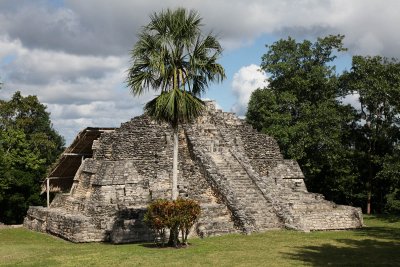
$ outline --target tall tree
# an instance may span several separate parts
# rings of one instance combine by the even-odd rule
[[[386,186],[392,186],[397,172],[395,165],[400,163],[398,156],[398,147],[400,139],[400,64],[397,60],[385,58],[379,56],[371,57],[354,56],[352,62],[352,67],[350,71],[343,74],[341,78],[341,82],[342,90],[349,93],[354,93],[359,95],[359,100],[358,121],[356,121],[356,125],[353,144],[359,155],[358,167],[359,169],[360,179],[364,184],[364,190],[366,197],[366,210],[368,214],[371,213],[371,203],[374,195],[381,200],[374,199],[376,204],[383,207],[383,203],[378,204],[378,202],[382,202],[385,195],[390,191],[394,192],[394,189],[390,190]],[[392,180],[389,184],[385,182]]]
[[[341,93],[338,89],[338,81],[335,68],[332,64],[338,53],[345,50],[342,43],[343,37],[339,35],[320,38],[314,43],[307,40],[299,42],[291,38],[279,40],[270,46],[268,51],[262,58],[261,68],[269,75],[269,84],[267,88],[256,90],[251,96],[246,117],[247,121],[259,130],[276,138],[285,156],[298,160],[306,178],[306,182],[311,191],[323,193],[330,199],[340,202],[349,197],[344,189],[352,181],[346,178],[354,176],[349,153],[342,144],[343,135],[349,127],[347,122],[351,121],[354,111],[350,106],[342,107],[337,99]]]
[[[129,70],[127,81],[132,93],[136,96],[140,95],[150,90],[160,91],[159,95],[145,105],[145,112],[156,120],[170,123],[173,129],[174,135],[173,164],[172,199],[176,199],[178,195],[177,188],[178,154],[178,124],[188,122],[200,115],[205,105],[199,98],[211,82],[221,82],[225,76],[223,67],[216,62],[223,51],[216,37],[211,34],[203,35],[201,31],[201,18],[197,12],[179,8],[175,10],[168,9],[159,13],[155,13],[150,16],[150,22],[138,35],[139,39],[131,52],[132,66]]]
[[[47,167],[51,165],[62,151],[64,143],[63,139],[52,127],[49,116],[45,106],[41,104],[35,96],[30,96],[24,97],[17,91],[9,101],[0,100],[0,207],[0,221],[7,223],[21,223],[29,205],[36,205],[43,204],[43,200],[39,197],[40,190],[39,186],[47,171]]]

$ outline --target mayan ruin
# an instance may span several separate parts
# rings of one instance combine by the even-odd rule
[[[201,217],[192,232],[201,237],[239,232],[244,233],[261,232],[270,229],[285,228],[303,231],[361,228],[363,221],[361,209],[348,206],[337,205],[324,199],[322,195],[308,192],[303,180],[304,176],[297,162],[283,157],[275,140],[267,135],[259,133],[234,114],[216,109],[214,102],[208,101],[206,111],[194,124],[186,124],[179,128],[179,164],[178,187],[180,197],[194,199],[200,203],[202,210]],[[55,235],[74,242],[104,241],[118,243],[152,240],[152,234],[142,220],[147,205],[153,200],[162,198],[171,199],[172,129],[166,124],[159,124],[142,115],[122,124],[120,128],[88,128],[82,131],[60,157],[43,186],[43,191],[58,192],[48,207],[30,207],[24,222],[26,228]]]

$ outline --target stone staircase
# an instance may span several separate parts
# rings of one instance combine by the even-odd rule
[[[253,182],[248,176],[246,171],[230,151],[229,147],[231,147],[230,141],[223,138],[219,129],[212,124],[208,123],[199,123],[186,128],[188,141],[191,145],[193,150],[205,168],[211,184],[216,188],[216,191],[221,193],[233,215],[236,220],[237,225],[245,232],[251,232],[274,228],[278,228],[282,226],[279,219],[274,211],[273,206],[263,195],[259,188]]]
[[[308,192],[304,184],[303,175],[296,162],[283,159],[276,142],[273,138],[261,134],[238,118],[232,113],[214,110],[204,115],[203,120],[196,124],[186,128],[188,141],[197,157],[205,167],[210,182],[222,195],[237,222],[245,232],[249,232],[281,227],[303,231],[333,229],[344,229],[360,227],[362,222],[360,211],[352,207],[338,205],[325,199],[322,195]],[[261,161],[267,162],[270,166],[261,171],[268,174],[271,168],[292,169],[288,172],[295,178],[294,187],[288,187],[284,185],[282,177],[278,178],[281,182],[277,183],[276,177],[261,176],[259,167],[258,172],[254,169],[251,161],[246,154],[244,144],[252,146],[257,151],[256,144],[249,144],[248,140],[242,140],[243,133],[251,136],[259,142],[266,143],[266,147],[276,147],[270,151],[264,152],[259,148]],[[292,165],[297,165],[298,170],[294,169]],[[280,169],[279,173],[283,173]]]
[[[226,177],[222,176],[218,171],[218,168],[210,156],[209,153],[214,150],[212,139],[204,139],[204,135],[200,134],[196,134],[198,129],[191,127],[186,127],[185,131],[187,140],[190,147],[192,157],[200,163],[203,167],[203,175],[215,193],[218,193],[219,198],[226,204],[232,214],[236,226],[244,232],[251,232],[253,229],[253,223],[248,221],[247,217],[244,213],[244,207],[240,201],[235,196],[232,190],[226,182]],[[209,128],[208,130],[213,130],[213,128]]]
[[[244,212],[250,222],[254,222],[254,230],[257,231],[273,228],[278,228],[281,226],[279,220],[274,211],[272,203],[265,198],[260,190],[249,177],[247,173],[237,160],[233,156],[228,150],[222,153],[214,153],[209,155],[216,165],[218,170],[222,177],[224,177],[227,184],[231,189],[237,199],[244,204]]]

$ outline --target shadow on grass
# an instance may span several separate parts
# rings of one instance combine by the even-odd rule
[[[177,247],[170,246],[166,244],[163,247],[161,244],[151,243],[142,243],[138,245],[146,248],[155,249],[185,249],[190,247],[193,245],[190,243],[187,244],[189,245],[180,245]]]
[[[286,253],[287,256],[294,260],[298,260],[312,265],[313,266],[400,266],[400,243],[391,241],[380,241],[371,239],[359,240],[343,239],[341,240],[336,240],[338,245],[327,244],[320,246],[307,246],[298,248],[298,250],[291,253]]]
[[[336,239],[337,246],[331,243],[318,246],[309,246],[299,247],[294,251],[285,255],[293,259],[308,263],[314,266],[396,266],[400,266],[400,227],[382,227],[375,226],[373,227],[366,227],[354,231],[355,235],[363,239]],[[379,218],[377,219],[392,223],[392,219],[386,217]],[[394,222],[398,222],[398,218]]]
[[[395,223],[400,222],[400,216],[398,215],[382,214],[378,214],[376,215],[372,215],[379,220],[380,220],[387,223]]]
[[[400,228],[386,227],[365,227],[354,231],[358,234],[357,235],[368,238],[384,239],[390,241],[395,241],[400,242]],[[400,250],[399,253],[400,255]]]
[[[146,248],[157,249],[159,249],[172,248],[166,245],[162,246],[160,244],[152,243],[142,243],[138,245]]]

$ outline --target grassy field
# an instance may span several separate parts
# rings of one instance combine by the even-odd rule
[[[400,266],[400,218],[376,217],[366,216],[364,220],[367,226],[361,230],[348,231],[314,232],[306,233],[283,230],[250,235],[231,235],[202,239],[190,239],[191,247],[182,249],[164,248],[156,248],[148,244],[137,244],[115,245],[100,243],[74,244],[55,237],[40,233],[32,232],[22,228],[0,230],[0,266],[7,266]]]

